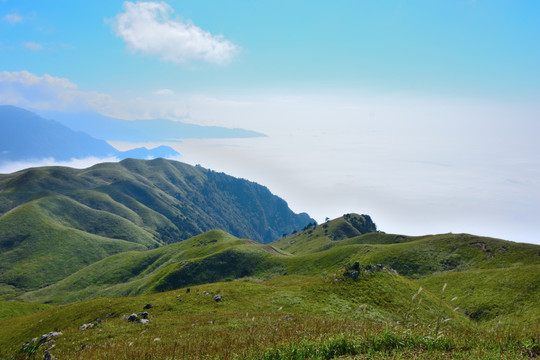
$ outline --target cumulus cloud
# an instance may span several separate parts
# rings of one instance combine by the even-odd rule
[[[43,46],[41,44],[34,42],[25,42],[24,45],[27,48],[34,51],[38,51],[43,49]]]
[[[26,71],[14,72],[2,71],[0,74],[0,103],[8,104],[31,108],[57,110],[72,110],[77,111],[89,109],[97,109],[109,105],[112,101],[111,97],[107,95],[94,92],[85,92],[77,89],[77,85],[65,78],[56,77],[46,74],[39,76]]]
[[[214,35],[196,26],[190,22],[184,22],[180,20],[171,18],[174,10],[165,2],[127,2],[123,4],[124,12],[116,16],[112,23],[117,36],[124,40],[130,50],[149,55],[159,56],[162,60],[177,63],[184,63],[194,60],[201,60],[213,63],[223,64],[231,60],[238,50],[237,46],[220,35]]]
[[[2,19],[12,25],[14,25],[18,23],[22,23],[23,20],[21,16],[16,14],[6,14]]]

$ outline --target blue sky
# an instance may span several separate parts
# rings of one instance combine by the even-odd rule
[[[370,213],[383,231],[417,234],[432,232],[469,232],[540,244],[540,144],[540,1],[467,0],[349,1],[178,1],[157,2],[0,0],[0,102],[26,107],[65,111],[90,110],[126,119],[162,117],[200,124],[245,128],[269,134],[268,139],[187,141],[173,145],[187,161],[258,181],[286,199],[295,211],[306,211],[319,220],[349,212]],[[123,149],[141,145],[115,143]]]
[[[169,20],[189,21],[214,35],[221,35],[240,49],[226,66],[193,60],[182,66],[155,56],[127,50],[124,41],[116,35],[112,22],[123,10],[122,1],[41,1],[7,0],[1,2],[2,66],[7,71],[27,70],[36,74],[46,73],[67,78],[85,90],[120,94],[127,89],[143,91],[153,88],[171,88],[177,91],[243,91],[247,89],[323,89],[331,88],[373,91],[396,91],[484,96],[538,96],[540,50],[538,45],[540,4],[535,1],[275,1],[170,1]],[[9,15],[20,16],[21,22],[6,21]],[[28,49],[29,42],[41,48]]]

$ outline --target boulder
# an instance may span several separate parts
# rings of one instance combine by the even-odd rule
[[[25,349],[28,345],[35,343],[38,341],[38,338],[36,337],[27,342],[22,345],[21,349]]]
[[[142,312],[138,313],[138,316],[142,318],[143,319],[148,319],[148,314],[149,316],[148,312],[144,311],[146,312]]]
[[[60,332],[50,332],[47,334],[42,335],[39,341],[40,343],[44,343],[50,340],[51,338],[62,335],[62,333]]]
[[[223,296],[219,294],[218,294],[214,296],[213,297],[213,301],[218,302],[222,300]]]
[[[57,358],[52,355],[49,351],[46,351],[44,355],[44,360],[56,360]]]

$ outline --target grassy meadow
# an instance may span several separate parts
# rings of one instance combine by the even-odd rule
[[[417,283],[383,270],[355,280],[336,281],[331,277],[286,276],[260,283],[245,280],[208,284],[137,297],[99,298],[52,308],[0,321],[0,345],[2,359],[40,358],[44,355],[39,351],[20,351],[22,343],[51,331],[61,331],[51,352],[59,359],[194,359],[329,359],[338,358],[361,359],[439,359],[452,358],[505,359],[528,358],[538,350],[538,323],[522,329],[486,326],[471,320],[442,296],[440,291],[419,290]],[[149,324],[130,323],[120,317],[141,311],[148,302]],[[80,330],[80,325],[95,323],[92,329]],[[224,297],[218,303],[212,299],[217,293]]]

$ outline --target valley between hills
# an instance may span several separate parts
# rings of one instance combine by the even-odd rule
[[[0,359],[392,359],[523,359],[540,357],[540,246],[466,234],[446,234],[411,236],[381,232],[369,215],[349,214],[317,224],[309,215],[292,213],[286,202],[261,185],[199,167],[163,159],[145,160],[127,159],[117,163],[105,163],[81,170],[59,167],[34,168],[0,176]]]

